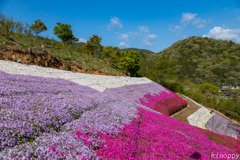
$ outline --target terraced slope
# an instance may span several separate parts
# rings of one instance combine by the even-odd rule
[[[26,70],[20,65],[19,68],[1,68],[8,72],[21,73],[25,73],[25,75],[11,74],[4,72],[0,72],[0,136],[1,143],[0,154],[0,159],[72,159],[210,159],[212,153],[237,155],[240,151],[240,148],[232,148],[209,139],[206,135],[190,125],[181,122],[163,114],[153,110],[151,105],[156,100],[165,98],[169,99],[174,96],[161,86],[146,79],[138,79],[137,85],[132,82],[130,77],[124,80],[124,86],[118,87],[113,80],[108,80],[114,84],[109,87],[104,92],[94,89],[94,85],[85,86],[78,84],[93,80],[94,84],[99,87],[98,78],[87,78],[79,73],[72,73],[64,71],[52,70],[43,70],[38,67],[31,66],[27,66]],[[45,78],[54,75],[73,78],[70,80],[65,80],[61,78]],[[139,94],[135,94],[134,87],[142,88],[138,90]],[[235,145],[240,146],[240,141],[234,140]],[[1,66],[7,66],[6,62],[0,62]],[[28,75],[32,73],[36,75],[42,75],[46,77]],[[73,82],[74,78],[78,80],[77,83]],[[12,67],[19,64],[13,64],[10,61]],[[126,93],[122,92],[124,89]]]
[[[216,114],[210,119],[209,120],[205,126],[205,127],[214,132],[219,134],[226,135],[240,139],[240,135],[239,130],[240,132],[240,127],[237,125],[227,120],[221,116],[217,114]]]
[[[197,105],[201,107],[201,108],[189,116],[187,118],[190,124],[197,127],[207,129],[219,134],[224,135],[225,135],[236,138],[236,139],[240,139],[240,127],[227,119],[223,117],[217,113],[210,113],[211,110],[189,98],[187,98],[196,104]]]
[[[197,105],[190,100],[186,98],[180,94],[178,94],[180,97],[187,101],[188,106],[186,106],[188,107],[184,109],[171,116],[173,118],[185,123],[189,124],[189,122],[187,118],[189,116],[195,112],[201,107]]]
[[[0,60],[0,71],[3,71],[7,73],[14,74],[28,75],[45,77],[54,78],[60,78],[72,81],[81,85],[88,86],[92,88],[96,89],[102,92],[103,91],[108,88],[114,88],[123,86],[127,85],[138,84],[147,83],[151,83],[152,81],[146,78],[135,78],[116,76],[110,76],[96,75],[80,73],[73,73],[73,72],[56,69],[49,68],[45,67],[41,67],[33,65],[24,65],[19,63],[13,62],[4,61]]]

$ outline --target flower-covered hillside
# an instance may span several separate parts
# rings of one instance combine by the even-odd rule
[[[119,135],[103,135],[99,137],[106,142],[99,146],[103,146],[96,152],[99,156],[105,159],[172,159],[205,159],[203,160],[214,159],[211,154],[233,155],[236,157],[239,155],[239,149],[232,147],[233,149],[230,149],[223,145],[215,141],[210,140],[207,136],[194,127],[176,120],[164,115],[160,115],[140,108],[138,114],[139,118],[133,120],[133,123],[126,125],[124,129],[120,129]],[[235,141],[234,143],[239,146],[240,145],[240,141],[236,141],[229,137],[229,142]],[[227,159],[225,158],[218,157],[218,159]],[[238,151],[237,153],[234,149]]]
[[[187,102],[178,96],[178,95],[171,91],[154,82],[150,83],[144,84],[138,84],[129,86],[125,86],[117,88],[111,88],[105,91],[107,93],[116,93],[120,95],[130,101],[134,101],[147,107],[164,114],[169,116],[170,115],[186,107],[187,106]]]
[[[0,72],[0,128],[0,138],[1,142],[0,151],[0,157],[6,157],[3,159],[7,159],[11,157],[29,155],[41,156],[44,158],[51,158],[45,152],[49,149],[49,145],[53,145],[59,142],[59,147],[65,151],[68,146],[61,143],[66,140],[78,150],[81,151],[83,146],[81,142],[75,143],[74,134],[71,134],[73,130],[77,131],[79,129],[84,132],[86,126],[92,127],[97,131],[106,131],[110,133],[119,131],[116,127],[123,127],[123,124],[127,124],[130,123],[132,118],[137,117],[136,113],[137,109],[132,104],[88,87],[82,86],[72,82],[60,79],[36,77],[32,76],[13,75],[2,72]],[[87,150],[84,154],[86,157],[93,154],[93,150]],[[42,143],[38,143],[37,147],[41,148],[42,153],[37,149],[35,145],[39,140]],[[11,155],[6,156],[6,152]]]
[[[1,91],[0,98],[0,138],[1,142],[0,159],[54,159],[68,159],[72,160],[79,159],[180,159],[195,159],[200,157],[202,159],[211,159],[211,153],[219,153],[236,155],[238,153],[233,148],[229,149],[224,145],[211,140],[207,136],[191,126],[171,118],[162,114],[159,114],[137,107],[133,101],[126,98],[121,99],[121,95],[117,96],[107,92],[103,93],[85,86],[80,85],[67,80],[17,75],[11,75],[0,71],[0,87]],[[239,145],[239,140],[235,142]],[[153,87],[157,91],[157,88]],[[157,86],[157,84],[152,85]]]

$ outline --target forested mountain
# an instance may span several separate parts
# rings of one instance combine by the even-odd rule
[[[125,52],[125,50],[134,51],[138,51],[140,53],[148,53],[146,54],[155,53],[151,51],[146,49],[130,48],[126,48],[124,49],[120,49],[121,52]]]
[[[240,82],[240,44],[235,44],[234,42],[226,40],[218,40],[210,38],[204,37],[198,37],[194,36],[183,40],[178,41],[173,44],[159,53],[146,55],[142,55],[142,66],[139,72],[140,74],[159,81],[159,80],[168,79],[177,80],[181,81],[190,80],[195,83],[209,82],[219,86],[224,83],[225,86],[230,84],[235,85]]]

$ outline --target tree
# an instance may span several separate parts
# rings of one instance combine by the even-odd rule
[[[151,64],[152,66],[150,71],[150,75],[156,75],[154,76],[150,76],[150,80],[151,78],[152,80],[157,82],[158,83],[162,84],[166,79],[173,75],[175,75],[175,67],[177,64],[178,60],[172,60],[172,61],[165,58],[157,58],[156,62],[153,64]]]
[[[31,30],[30,26],[26,21],[25,24],[24,32],[27,36],[27,42],[32,35],[32,28]]]
[[[23,23],[18,21],[16,24],[15,29],[16,27],[16,35],[17,37],[21,36],[21,35],[23,31],[24,26]]]
[[[48,43],[48,41],[50,34],[46,34],[48,35],[45,35],[43,42],[46,47]]]
[[[82,48],[77,44],[75,47],[75,51],[79,53],[83,52],[82,51]]]
[[[62,42],[68,42],[70,43],[78,41],[79,39],[74,36],[71,29],[71,25],[65,24],[59,22],[55,24],[57,24],[57,26],[55,26],[53,30],[55,32],[53,32],[56,36],[62,40]],[[64,46],[64,43],[63,44]]]
[[[15,28],[16,26],[16,31],[18,34],[22,34],[24,26],[23,23],[18,21],[18,23],[17,21]]]
[[[204,83],[199,85],[199,89],[203,95],[204,97],[204,105],[206,105],[206,103],[210,103],[209,102],[214,100],[215,101],[216,101],[216,97],[221,93],[217,92],[221,89],[220,88],[212,84],[208,83]]]
[[[56,42],[53,36],[52,35],[51,41],[51,45],[55,47],[56,43]]]
[[[48,30],[45,24],[44,25],[44,21],[43,23],[40,19],[36,20],[35,19],[35,24],[32,24],[30,27],[31,30],[35,32],[34,33],[36,34],[36,36],[40,33],[44,31]]]
[[[13,33],[13,32],[15,29],[16,22],[13,21],[13,17],[11,16],[10,20],[8,17],[8,20],[7,20],[9,24],[9,32],[12,33]]]
[[[6,17],[5,19],[5,14],[0,11],[0,34],[1,36],[4,32],[5,28],[5,21]]]
[[[130,74],[130,75],[134,76],[137,71],[139,70],[141,66],[140,67],[141,62],[140,60],[140,56],[139,52],[135,51],[130,51],[126,50],[126,51],[122,53],[120,60],[120,64],[122,68],[125,72],[129,72]]]
[[[4,14],[0,14],[0,18],[1,22],[0,20],[1,28],[1,33],[7,37],[9,37],[10,33],[12,33],[15,28],[15,22],[13,21],[13,17],[9,18],[5,18],[5,15]]]
[[[117,63],[117,59],[120,58],[120,54],[119,50],[121,50],[117,47],[107,46],[108,47],[103,47],[102,52],[102,58],[107,58],[110,62],[110,67],[113,63]]]
[[[103,47],[100,43],[101,43],[102,37],[99,37],[96,35],[94,33],[92,37],[89,37],[89,39],[85,45],[84,44],[83,48],[87,53],[91,55],[94,54],[95,56],[96,52],[101,52]]]

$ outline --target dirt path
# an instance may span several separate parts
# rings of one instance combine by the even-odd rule
[[[178,120],[183,122],[189,124],[188,119],[187,121],[187,117],[194,113],[195,112],[201,107],[197,105],[191,101],[182,96],[178,94],[182,99],[186,100],[188,105],[187,108],[184,109],[179,112],[176,113],[171,116],[169,117],[171,117]]]

